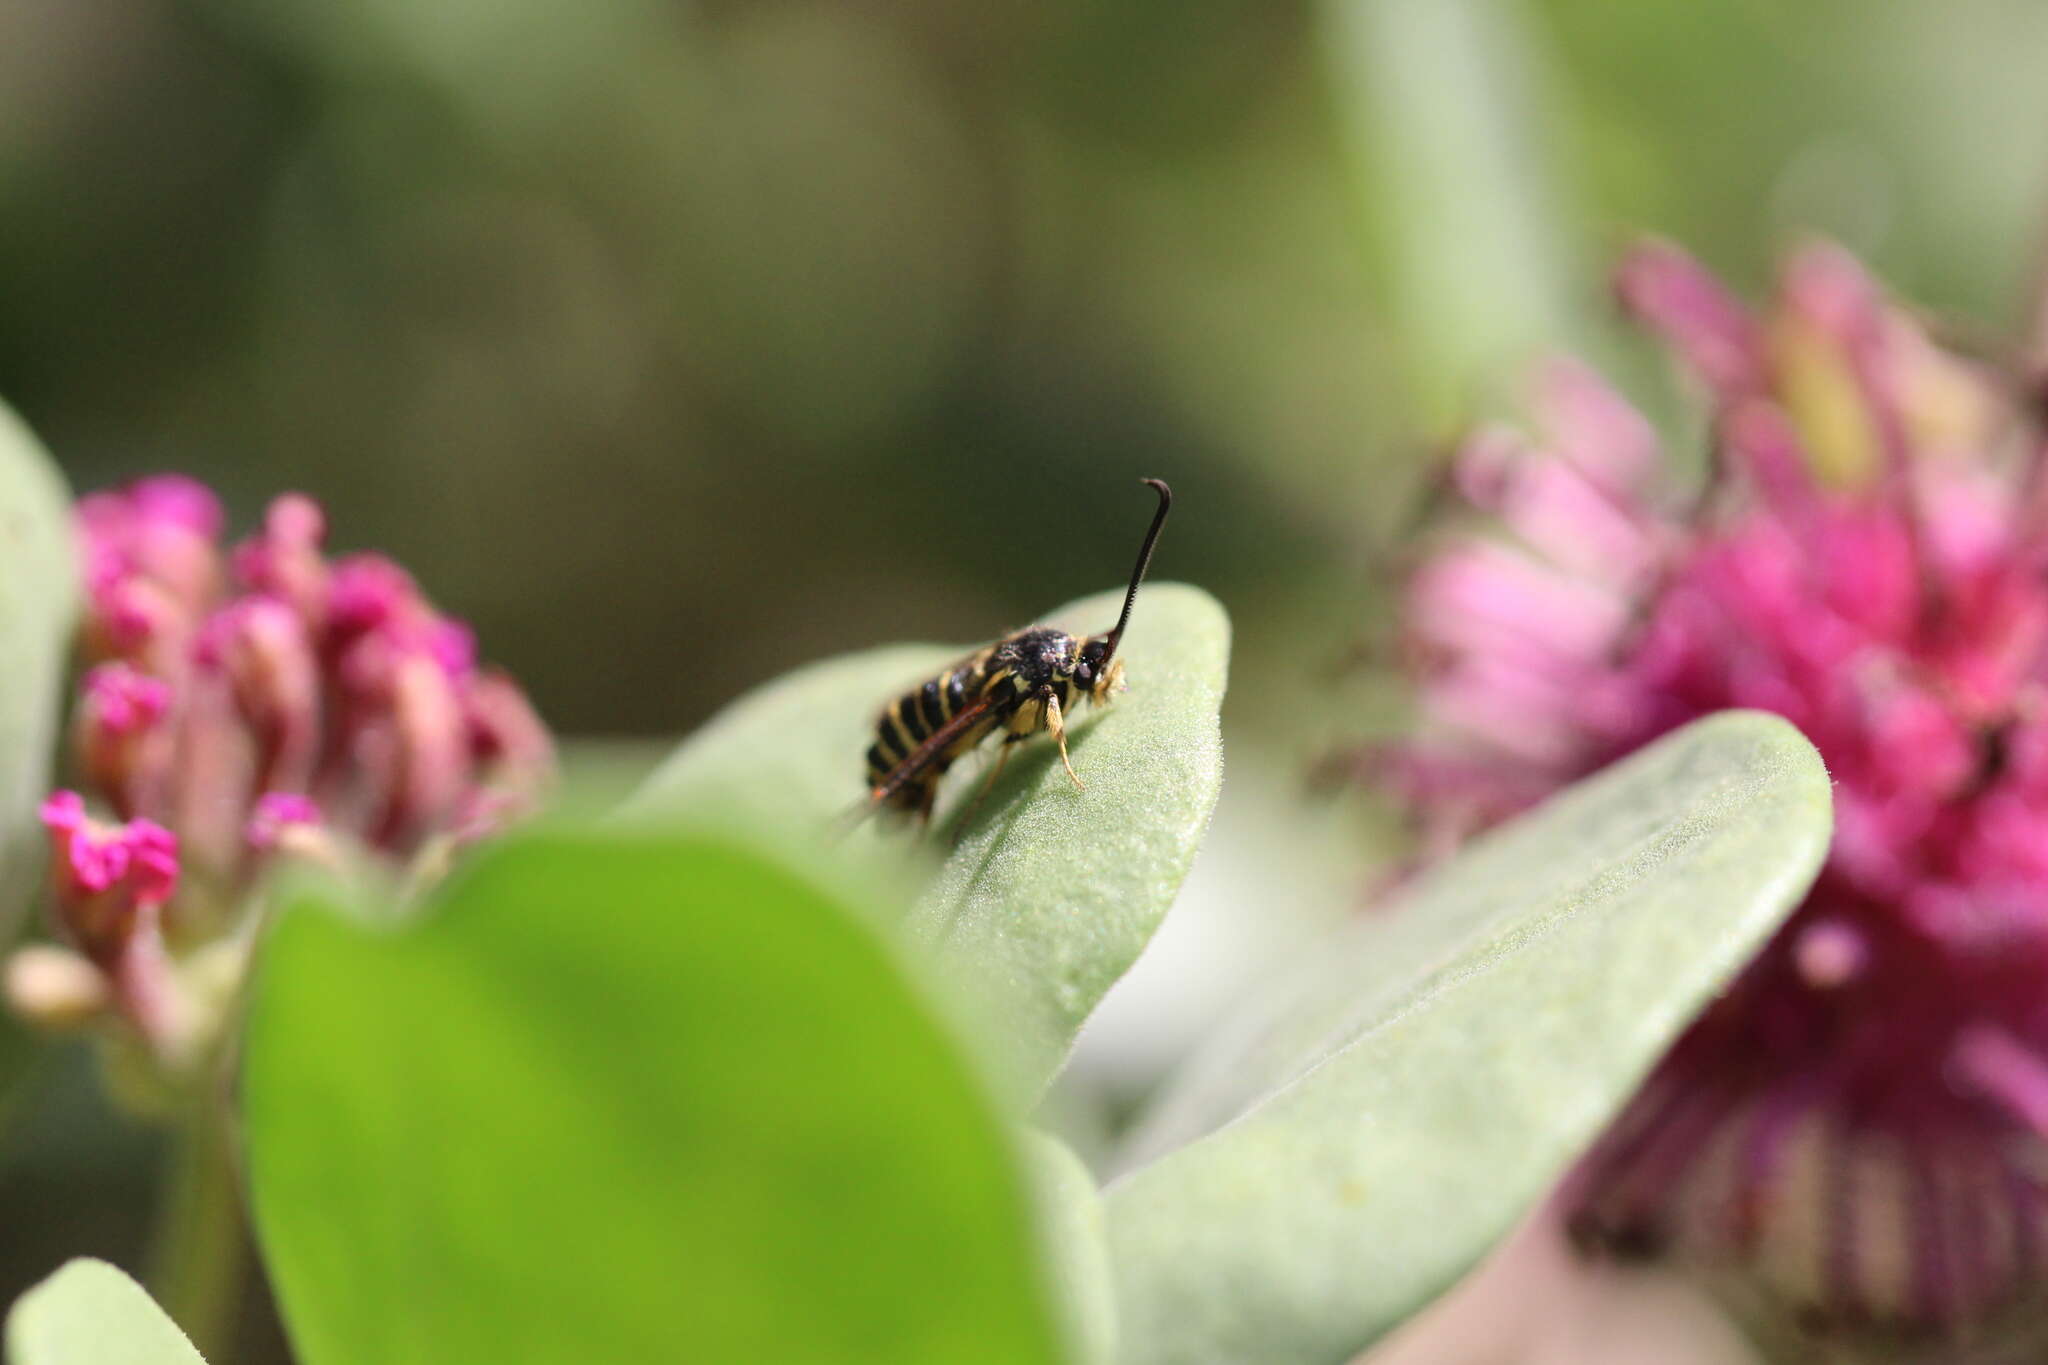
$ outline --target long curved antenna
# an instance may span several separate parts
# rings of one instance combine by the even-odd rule
[[[1163,480],[1147,478],[1141,481],[1156,491],[1159,497],[1159,506],[1143,541],[1119,619],[1105,638],[1105,648],[1097,669],[1108,664],[1115,652],[1130,618],[1137,593],[1146,573],[1153,551],[1171,507],[1172,495],[1170,488]]]

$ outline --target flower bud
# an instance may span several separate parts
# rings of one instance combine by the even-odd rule
[[[308,797],[300,794],[281,792],[267,792],[257,800],[246,830],[246,841],[254,848],[266,850],[275,848],[296,829],[317,827],[323,822],[319,805]]]
[[[175,891],[180,871],[176,836],[152,821],[136,819],[121,825],[103,825],[88,819],[78,793],[59,790],[44,803],[41,815],[52,845],[56,916],[59,929],[105,977],[111,999],[162,1056],[180,1058],[189,1039],[185,1005],[161,935],[160,913]]]
[[[209,621],[200,641],[200,661],[222,674],[254,742],[253,792],[303,789],[311,780],[320,751],[321,691],[318,664],[301,616],[281,599],[250,595],[230,604]]]
[[[180,692],[176,754],[168,784],[167,821],[179,834],[181,856],[187,880],[204,893],[179,906],[176,929],[209,928],[224,922],[228,907],[217,904],[215,894],[242,856],[242,832],[251,799],[258,790],[258,738],[244,717],[231,680],[222,667],[212,664],[194,668]]]
[[[127,661],[176,686],[187,668],[189,645],[199,622],[218,596],[221,582],[220,558],[215,542],[220,526],[219,504],[203,486],[181,476],[165,475],[141,480],[81,499],[73,516],[84,565],[87,608],[84,635],[87,659]]]
[[[214,543],[221,530],[221,509],[215,496],[198,482],[179,475],[159,475],[133,481],[121,488],[84,497],[77,505],[76,520],[88,544],[88,559],[117,559],[130,572],[156,580],[182,597],[201,602],[217,590],[219,565]]]
[[[326,623],[331,573],[321,551],[326,535],[325,515],[317,502],[303,494],[288,493],[273,500],[266,512],[262,529],[235,547],[231,561],[237,581],[247,590],[281,600],[295,610],[316,639]]]
[[[477,670],[477,649],[474,631],[467,623],[451,617],[437,615],[424,627],[424,639],[428,650],[451,678],[459,683],[468,679]]]
[[[75,1028],[102,1017],[113,1004],[105,975],[89,959],[68,949],[41,943],[23,946],[6,958],[4,988],[7,1005],[14,1015],[38,1027],[56,1030]]]
[[[448,825],[471,776],[469,733],[456,685],[426,639],[392,629],[379,629],[360,638],[342,660],[344,744],[364,783],[365,837],[377,847],[404,854],[413,850],[423,838]]]
[[[556,756],[551,735],[525,695],[507,673],[490,668],[474,676],[464,695],[470,750],[484,782],[519,799],[531,799],[553,780]]]
[[[88,583],[83,639],[86,658],[97,661],[126,661],[157,677],[180,680],[189,666],[189,647],[199,620],[161,584],[133,575],[105,575]]]
[[[244,832],[248,855],[243,876],[251,876],[274,857],[285,856],[338,868],[344,859],[326,827],[321,807],[309,797],[297,793],[267,792],[257,799]]]
[[[342,649],[367,634],[382,631],[405,633],[429,625],[435,617],[409,573],[384,555],[363,553],[346,557],[334,565],[330,582],[328,626],[333,644]]]
[[[40,816],[50,838],[53,856],[53,883],[61,926],[86,955],[105,968],[119,956],[140,920],[149,920],[174,894],[179,872],[176,836],[150,820],[136,820],[120,825],[103,825],[88,818],[79,793],[61,789],[45,801]]]
[[[123,662],[98,665],[83,678],[83,696],[74,720],[74,742],[84,775],[108,800],[123,819],[160,810],[174,742],[169,723],[171,686]]]

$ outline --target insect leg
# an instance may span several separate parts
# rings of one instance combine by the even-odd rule
[[[1006,763],[1011,750],[1011,744],[1006,741],[998,748],[998,757],[969,807],[954,826],[956,831],[963,831],[970,823],[991,791]]]
[[[1061,707],[1055,690],[1048,686],[1041,689],[1039,695],[1043,703],[1045,725],[1059,746],[1063,766],[1077,790],[1085,790],[1085,785],[1075,772],[1069,758],[1066,741],[1066,731]]]

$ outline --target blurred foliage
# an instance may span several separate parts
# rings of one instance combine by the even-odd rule
[[[387,915],[352,915],[330,895],[302,897],[267,936],[251,1008],[243,1091],[252,1202],[266,1258],[304,1365],[340,1362],[640,1360],[954,1362],[1048,1365],[1062,1358],[1053,1287],[1040,1271],[1027,1176],[982,1087],[894,955],[837,894],[789,868],[714,839],[553,833],[517,836],[468,867],[402,932]]]
[[[80,1258],[68,1263],[11,1307],[6,1324],[7,1365],[78,1365],[95,1360],[120,1361],[128,1365],[205,1365],[198,1353],[142,1287],[106,1261]]]
[[[1143,1131],[1166,1142],[1102,1197],[1071,1150],[1003,1129],[1017,1115],[932,1006],[965,984],[986,1030],[1034,1032],[1045,1013],[977,965],[989,960],[1027,984],[1084,992],[1087,960],[1122,955],[1119,932],[1101,939],[1100,855],[1057,821],[1028,826],[1004,848],[961,847],[952,862],[1022,863],[1049,892],[1010,890],[1022,954],[959,919],[932,936],[866,899],[808,839],[802,815],[766,816],[761,792],[735,802],[722,835],[653,828],[520,832],[480,854],[414,913],[332,885],[302,892],[263,939],[239,1084],[250,1188],[265,1258],[303,1361],[640,1359],[954,1361],[1340,1359],[1390,1329],[1480,1256],[1626,1098],[1644,1067],[1801,897],[1827,843],[1828,779],[1810,745],[1779,718],[1734,712],[1684,729],[1439,867],[1404,914],[1361,918],[1307,951],[1284,991],[1236,1016],[1225,1044]],[[1157,865],[1176,839],[1151,818],[1183,804],[1172,770],[1213,731],[1215,686],[1205,707],[1138,702],[1131,725],[1086,750],[1130,863]],[[676,800],[706,758],[693,743],[654,792]],[[825,670],[811,669],[742,709],[756,723]],[[1159,867],[1159,902],[1170,900],[1183,868]],[[1179,610],[1213,608],[1183,589]]]
[[[0,400],[0,658],[6,658],[10,683],[0,694],[0,942],[10,938],[30,900],[48,853],[35,816],[47,792],[61,700],[61,678],[70,644],[77,594],[72,586],[76,576],[69,522],[69,494],[51,467],[49,456]]]
[[[1251,685],[1236,709],[1284,733],[1257,696],[1336,653],[1365,546],[1397,522],[1418,462],[1461,394],[1500,385],[1506,358],[1462,333],[1499,329],[1505,264],[1528,261],[1540,317],[1580,308],[1605,249],[1627,230],[1664,230],[1754,280],[1779,236],[1805,224],[1840,233],[1929,300],[2005,322],[2031,255],[2042,175],[2024,135],[2048,108],[2036,71],[2048,16],[2023,0],[1690,4],[1257,4],[1236,0],[964,10],[923,0],[685,5],[654,0],[413,4],[400,0],[9,0],[0,6],[0,381],[83,486],[170,464],[219,480],[245,515],[284,484],[328,498],[342,539],[399,552],[573,732],[676,732],[748,683],[809,657],[882,639],[991,636],[1044,602],[1113,582],[1126,554],[1129,476],[1171,477],[1186,509],[1160,571],[1204,583],[1239,609]]]
[[[892,640],[988,639],[1049,603],[1121,581],[1135,530],[1130,480],[1166,476],[1181,500],[1155,569],[1215,592],[1238,628],[1226,728],[1282,772],[1360,716],[1335,683],[1348,640],[1380,626],[1381,566],[1449,420],[1512,383],[1516,351],[1554,324],[1576,342],[1606,347],[1598,269],[1627,233],[1665,232],[1753,286],[1786,236],[1813,227],[1844,237],[1908,293],[1982,328],[2010,327],[2028,307],[2046,187],[2031,132],[2048,112],[2048,10],[2027,0],[1444,1],[1426,14],[1410,0],[1166,0],[967,7],[926,0],[436,0],[0,0],[0,391],[42,435],[78,488],[170,466],[216,481],[245,525],[271,492],[297,485],[328,501],[340,544],[391,549],[526,682],[552,721],[572,735],[677,735],[746,687],[812,658]],[[11,1143],[0,1205],[62,1243],[9,1253],[16,1290],[72,1252],[121,1250],[120,1221],[63,1223],[51,1210],[111,1208],[108,1169],[45,1131]]]

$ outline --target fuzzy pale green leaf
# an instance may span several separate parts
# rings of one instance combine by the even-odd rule
[[[67,644],[75,608],[76,583],[67,491],[38,440],[5,404],[0,402],[0,657],[6,660],[5,681],[0,684],[0,942],[8,938],[36,883],[44,852],[34,814],[47,790]]]
[[[956,814],[982,779],[981,764],[964,762],[950,780],[955,816],[942,816],[928,842],[940,866],[903,921],[909,937],[934,948],[944,974],[978,1002],[1010,1077],[1030,1093],[1057,1071],[1091,1009],[1135,960],[1178,893],[1213,809],[1222,782],[1219,712],[1226,680],[1230,625],[1220,605],[1198,589],[1170,583],[1145,587],[1121,648],[1129,687],[1107,708],[1082,707],[1070,722],[1069,751],[1086,790],[1073,789],[1048,738],[1022,746],[970,820]],[[898,646],[835,659],[803,669],[736,702],[678,750],[630,806],[639,817],[670,814],[754,828],[756,837],[823,842],[863,797],[862,762],[878,709],[962,655],[966,647]],[[1114,621],[1122,594],[1104,593],[1065,606],[1042,620],[1078,632],[1103,630]],[[833,845],[841,853],[869,854],[916,837],[887,815]]]
[[[1113,1289],[1102,1204],[1095,1180],[1077,1154],[1056,1138],[1034,1131],[1025,1133],[1026,1151],[1034,1177],[1045,1248],[1075,1365],[1109,1365],[1115,1358],[1116,1330]]]
[[[17,1299],[6,1320],[5,1337],[7,1365],[204,1365],[203,1359],[180,1330],[136,1281],[103,1260],[74,1259]]]
[[[1618,1109],[1677,1032],[1780,924],[1819,868],[1831,827],[1827,777],[1813,748],[1781,719],[1731,712],[1674,734],[1481,841],[1383,912],[1358,920],[1199,1057],[1142,1128],[1133,1156],[1152,1159],[1109,1188],[1106,1199],[1121,1339],[1129,1365],[1259,1361],[1266,1365],[1328,1365],[1348,1359],[1448,1287],[1530,1208]]]
[[[682,815],[692,823],[726,824],[741,834],[765,830],[790,843],[850,844],[864,851],[873,828],[838,831],[863,799],[863,754],[872,741],[875,712],[911,684],[938,671],[963,651],[932,645],[893,645],[809,664],[760,687],[726,706],[664,761],[624,807],[623,814],[641,820]]]
[[[1048,1365],[1062,1357],[1058,1288],[1044,1268],[1030,1181],[979,1080],[877,933],[811,880],[718,837],[531,833],[479,855],[413,924],[376,928],[302,898],[270,931],[258,962],[241,1089],[254,1217],[298,1358],[306,1365],[395,1365],[399,1362],[770,1361]]]

